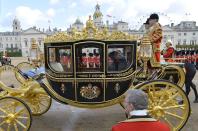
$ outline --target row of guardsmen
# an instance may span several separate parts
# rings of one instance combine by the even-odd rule
[[[186,62],[186,61],[195,65],[196,65],[197,68],[198,66],[198,50],[181,50],[179,51],[175,50],[175,54],[176,62]]]

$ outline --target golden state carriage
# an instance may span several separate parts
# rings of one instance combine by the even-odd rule
[[[169,124],[173,130],[179,130],[184,126],[188,119],[190,112],[190,103],[182,88],[184,84],[185,74],[182,68],[181,69],[182,64],[163,64],[148,72],[145,64],[139,66],[137,60],[137,39],[133,36],[120,32],[108,33],[106,28],[98,30],[94,27],[92,21],[90,20],[86,23],[86,28],[80,33],[74,30],[69,34],[63,33],[59,33],[53,36],[48,37],[45,41],[44,47],[45,61],[45,75],[39,73],[31,77],[24,74],[25,70],[31,69],[31,65],[27,63],[22,63],[15,67],[7,65],[0,67],[1,74],[9,71],[13,71],[17,80],[21,83],[21,86],[12,88],[0,81],[0,87],[2,90],[0,93],[0,129],[5,130],[29,130],[32,119],[32,115],[40,115],[48,111],[50,107],[52,98],[62,103],[85,108],[96,108],[108,106],[115,104],[122,104],[124,95],[128,89],[141,89],[147,93],[149,97],[149,112],[154,118],[163,120]]]

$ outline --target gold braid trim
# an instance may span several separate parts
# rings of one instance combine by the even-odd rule
[[[148,33],[148,34],[150,37],[151,42],[153,43],[159,39],[162,38],[162,29],[160,24],[159,23],[155,23],[151,28],[151,29]]]

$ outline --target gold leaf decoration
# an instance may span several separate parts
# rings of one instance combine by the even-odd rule
[[[127,33],[119,31],[113,31],[111,34],[108,30],[107,27],[105,27],[101,29],[97,29],[94,25],[93,20],[92,21],[90,16],[89,19],[86,23],[86,27],[82,30],[82,32],[77,31],[77,29],[73,28],[72,29],[71,33],[61,32],[58,33],[54,35],[50,36],[49,36],[45,39],[45,43],[62,42],[70,42],[78,40],[90,39],[101,40],[138,40],[138,37],[134,35],[131,35]]]

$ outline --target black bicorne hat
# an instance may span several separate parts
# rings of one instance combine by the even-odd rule
[[[149,18],[147,18],[146,22],[143,24],[149,24]]]
[[[159,20],[159,18],[158,14],[154,13],[150,15],[149,19],[155,19]]]

